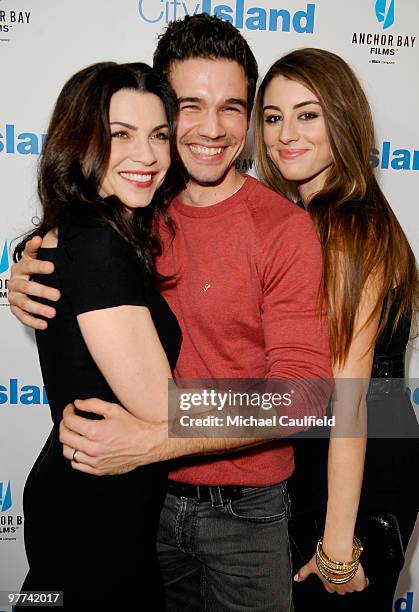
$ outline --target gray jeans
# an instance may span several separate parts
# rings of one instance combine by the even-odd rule
[[[157,541],[157,549],[165,585],[167,612],[292,612],[292,583],[288,527],[289,504],[286,483],[282,482],[277,485],[266,487],[249,487],[243,489],[243,498],[223,501],[219,487],[210,487],[211,500],[206,501],[167,494],[161,517]]]

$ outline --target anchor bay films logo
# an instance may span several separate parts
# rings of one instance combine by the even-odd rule
[[[9,306],[8,299],[8,278],[10,265],[10,261],[8,249],[8,243],[5,239],[0,245],[1,249],[0,250],[0,306]]]
[[[32,22],[32,12],[27,10],[20,10],[16,7],[15,2],[0,2],[0,44],[5,44],[10,43],[15,35],[22,31],[26,33],[26,29]]]
[[[17,541],[17,535],[23,523],[23,516],[20,514],[15,514],[12,512],[13,504],[11,482],[10,480],[6,481],[0,481],[0,541]]]
[[[405,32],[397,31],[397,23],[396,0],[370,0],[371,4],[370,13],[371,17],[371,21],[375,21],[376,26],[374,31],[357,31],[352,34],[351,44],[364,47],[369,63],[379,65],[393,65],[398,61],[404,57],[406,53],[410,53],[415,46],[416,42],[416,35],[409,32]],[[406,3],[401,3],[397,5],[397,10],[401,9],[408,10],[410,5]]]
[[[283,2],[288,6],[280,6],[281,2],[275,2],[273,6],[267,8],[256,6],[257,0],[203,0],[199,1],[193,0],[138,0],[138,16],[142,22],[151,25],[155,24],[166,25],[171,21],[184,18],[185,16],[205,13],[216,16],[224,20],[228,21],[238,29],[254,31],[293,32],[299,34],[313,34],[315,25],[315,13],[316,5],[312,3]]]

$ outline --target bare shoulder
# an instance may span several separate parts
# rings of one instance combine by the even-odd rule
[[[58,243],[57,228],[54,228],[48,232],[44,237],[42,243],[42,248],[56,248]]]

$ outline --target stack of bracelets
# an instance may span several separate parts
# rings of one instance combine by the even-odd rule
[[[316,553],[316,562],[319,572],[328,582],[336,584],[343,584],[350,581],[355,575],[358,569],[360,556],[363,550],[360,540],[355,535],[353,542],[353,558],[351,562],[336,561],[329,558],[322,549],[322,538],[318,541]]]

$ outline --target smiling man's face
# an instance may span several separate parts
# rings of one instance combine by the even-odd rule
[[[235,173],[234,162],[244,147],[248,126],[247,99],[247,80],[243,69],[236,61],[194,58],[172,62],[169,78],[179,100],[179,114],[176,139],[178,151],[192,181],[203,186],[221,184]]]

